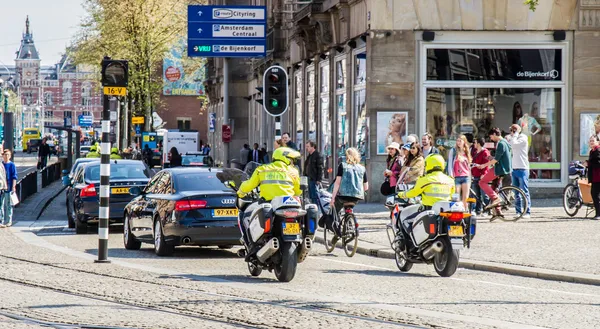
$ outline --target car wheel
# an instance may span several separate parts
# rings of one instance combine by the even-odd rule
[[[124,245],[127,250],[139,250],[141,247],[141,242],[137,240],[134,236],[131,231],[130,222],[131,216],[127,213],[124,219],[124,236],[123,234],[124,241]]]
[[[168,256],[172,255],[174,251],[174,247],[166,243],[164,237],[162,230],[162,226],[160,220],[156,220],[154,227],[154,242],[155,246],[154,247],[156,255],[161,256]]]
[[[68,204],[68,197],[66,201],[67,207],[67,214],[68,224],[68,228],[75,228],[75,222],[74,211],[70,210]]]
[[[83,222],[83,216],[77,215],[75,222],[76,235],[77,234],[87,234],[88,232],[88,226],[87,222]]]

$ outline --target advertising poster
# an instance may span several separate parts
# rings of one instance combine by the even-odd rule
[[[396,142],[403,145],[408,136],[408,112],[377,112],[377,154],[382,155],[387,154],[386,148],[391,142]]]
[[[209,113],[209,132],[215,132],[216,118],[216,113]]]
[[[198,69],[186,67],[182,59],[182,55],[185,50],[183,42],[182,45],[173,48],[167,57],[163,59],[163,95],[170,96],[201,96],[205,95],[203,83],[205,79],[205,69],[203,65]]]
[[[600,122],[600,113],[580,113],[580,156],[588,156],[590,151],[589,144],[589,139],[595,132],[595,128],[594,126],[596,122]]]

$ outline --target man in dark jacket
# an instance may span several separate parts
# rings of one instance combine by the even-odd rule
[[[317,190],[316,188],[322,179],[323,175],[323,160],[320,154],[316,149],[316,143],[312,141],[308,141],[305,146],[305,149],[308,155],[304,167],[304,173],[308,178],[309,196],[313,203],[317,203]]]
[[[47,138],[42,138],[42,143],[39,147],[38,154],[38,161],[41,167],[37,169],[42,169],[46,167],[48,158],[50,155],[50,148],[48,144],[47,143]]]

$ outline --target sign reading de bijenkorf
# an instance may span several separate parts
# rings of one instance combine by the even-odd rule
[[[264,57],[266,53],[266,42],[267,28],[266,24],[267,12],[265,6],[209,6],[189,5],[188,10],[188,57]]]

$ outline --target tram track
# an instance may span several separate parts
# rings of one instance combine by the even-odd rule
[[[306,302],[307,305],[294,305],[229,294],[218,293],[161,282],[159,283],[146,280],[131,278],[112,274],[98,273],[88,270],[72,268],[49,263],[30,260],[12,256],[0,255],[0,257],[14,261],[20,262],[96,276],[100,278],[108,278],[136,283],[153,285],[163,289],[168,288],[209,297],[218,297],[239,302],[241,308],[245,304],[259,304],[271,307],[299,311],[311,312],[317,315],[327,315],[340,318],[366,321],[377,324],[383,324],[401,328],[431,328],[436,326],[417,324],[403,323],[374,316],[369,316],[354,314],[320,305],[316,305]],[[22,280],[0,277],[0,281],[5,281],[38,289],[42,289],[72,296],[148,310],[162,312],[167,314],[180,316],[243,328],[288,328],[290,327],[275,325],[271,323],[260,323],[230,314],[225,317],[221,314],[216,314],[203,310],[197,310],[191,311],[185,308],[172,305],[165,306],[154,303],[143,303],[135,300],[113,297],[94,293],[89,291],[85,292],[63,288]],[[83,328],[95,328],[87,326]],[[263,317],[263,321],[268,320]]]

